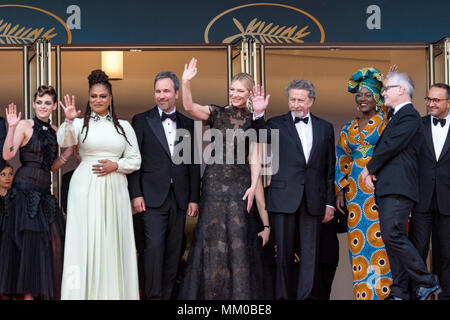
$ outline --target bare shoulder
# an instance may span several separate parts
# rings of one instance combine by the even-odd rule
[[[20,120],[17,126],[17,129],[23,130],[30,129],[33,127],[34,123],[35,122],[31,119],[27,119],[23,120]]]

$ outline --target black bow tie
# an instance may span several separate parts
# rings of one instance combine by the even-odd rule
[[[441,125],[441,127],[444,127],[446,123],[446,119],[442,119],[434,118],[433,116],[433,124],[436,126],[439,122]]]
[[[166,114],[168,113],[162,112],[161,119],[163,121],[167,119],[170,119],[175,122],[176,120],[176,113]]]
[[[308,124],[309,118],[310,117],[298,118],[300,117],[296,117],[295,116],[294,121],[295,124],[301,121],[302,121],[306,124]]]
[[[394,114],[395,109],[393,108],[389,108],[388,115],[387,113],[387,118],[388,120],[391,119]]]

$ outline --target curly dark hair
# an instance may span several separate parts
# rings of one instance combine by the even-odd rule
[[[88,77],[89,85],[90,90],[95,84],[101,84],[105,86],[108,90],[112,96],[112,86],[110,82],[109,83],[109,78],[107,74],[103,71],[98,69],[92,71]],[[122,126],[121,126],[115,113],[113,98],[112,97],[111,103],[108,109],[112,117],[112,120],[117,132],[121,135],[123,135],[128,144],[131,146],[131,144],[128,140],[126,136],[125,132]],[[82,133],[86,127],[86,134],[82,142],[84,143],[87,137],[89,129],[89,121],[91,116],[92,110],[88,101],[86,108],[84,116],[84,121],[82,131]]]

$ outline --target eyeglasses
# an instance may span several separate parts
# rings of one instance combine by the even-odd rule
[[[399,87],[401,86],[399,85],[389,85],[387,86],[386,86],[381,89],[381,93],[385,92],[392,88]]]
[[[427,104],[430,104],[428,103],[432,102],[436,104],[441,102],[442,101],[447,101],[450,99],[443,99],[433,98],[425,97],[424,99]]]

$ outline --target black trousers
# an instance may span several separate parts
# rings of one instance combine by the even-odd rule
[[[135,241],[136,248],[138,256],[137,263],[138,261],[138,270],[139,284],[139,288],[141,299],[145,298],[145,277],[144,260],[145,244],[145,240],[143,220],[143,212],[133,214],[133,222]]]
[[[429,287],[436,285],[434,278],[428,271],[425,263],[417,250],[408,238],[407,231],[407,227],[409,215],[414,205],[413,201],[401,195],[387,195],[389,196],[376,197],[376,202],[378,206],[381,232],[390,263],[393,280],[391,287],[391,294],[404,299],[409,299],[408,280],[411,279],[416,282],[418,286]]]
[[[319,261],[314,281],[314,285],[311,294],[311,299],[320,300],[330,300],[330,295],[332,290],[332,286],[334,279],[337,267],[338,266],[326,263],[323,263]]]
[[[166,199],[161,207],[157,208],[148,208],[143,214],[143,218],[145,241],[144,259],[145,279],[145,294],[147,299],[156,300],[166,300],[170,299],[175,285],[177,272],[182,248],[186,216],[186,210],[178,207],[172,187]]]
[[[271,218],[277,250],[277,255],[275,275],[275,299],[292,299],[303,300],[309,297],[313,287],[315,272],[317,265],[318,251],[320,231],[321,216],[314,216],[309,214],[306,209],[305,201],[303,201],[296,213],[292,214],[276,213],[271,213]],[[300,261],[297,271],[294,262],[295,248],[299,248],[300,256]],[[294,286],[291,284],[298,279]]]
[[[410,237],[411,241],[417,249],[423,260],[425,262],[428,256],[430,239],[432,231],[436,233],[434,238],[439,242],[437,246],[433,241],[433,250],[440,250],[437,253],[439,257],[439,265],[433,267],[439,275],[439,280],[442,291],[438,299],[446,300],[450,300],[450,220],[450,216],[441,214],[437,204],[436,193],[434,192],[430,207],[428,212],[420,212],[414,211],[410,223]]]

